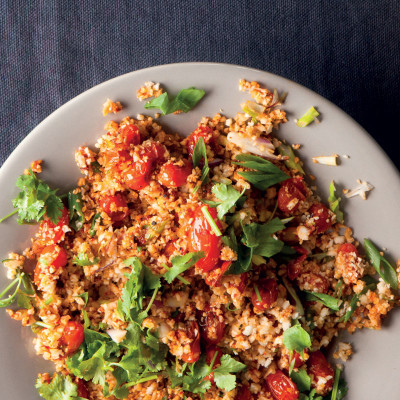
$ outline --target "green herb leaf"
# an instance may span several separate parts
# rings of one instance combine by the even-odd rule
[[[79,266],[88,266],[97,264],[100,260],[99,258],[95,257],[93,259],[89,259],[89,257],[86,253],[82,252],[80,253],[78,253],[77,257],[76,257],[71,261],[75,264]]]
[[[179,275],[187,270],[197,263],[203,256],[204,258],[204,252],[192,252],[186,254],[182,256],[176,256],[172,257],[171,262],[172,266],[163,276],[169,284]]]
[[[282,278],[284,285],[285,286],[288,292],[294,300],[296,304],[297,312],[298,312],[300,316],[304,316],[304,309],[299,297],[298,296],[295,290],[285,277]]]
[[[93,218],[91,226],[89,233],[91,237],[95,236],[97,227],[97,221],[101,222],[101,214],[99,213],[97,213]]]
[[[305,175],[305,173],[301,165],[299,160],[295,155],[291,146],[286,144],[282,143],[277,149],[279,153],[280,154],[285,157],[288,157],[288,159],[284,161],[285,164],[288,168],[296,171],[303,175]]]
[[[171,100],[166,92],[159,96],[149,101],[144,105],[145,109],[160,109],[163,115],[166,115],[177,111],[181,111],[186,113],[195,107],[195,106],[202,98],[206,93],[202,90],[192,87],[180,90],[177,96]]]
[[[396,290],[399,288],[397,275],[396,271],[388,261],[381,255],[379,251],[369,239],[364,239],[364,247],[367,255],[376,271],[384,281],[390,285],[392,289]]]
[[[327,307],[335,311],[339,311],[341,300],[326,294],[320,293],[315,292],[305,291],[306,295],[306,300],[311,301],[315,301],[319,302],[323,304]]]
[[[22,282],[22,277],[24,273],[19,272],[16,277],[0,294],[0,308],[7,307],[13,303],[16,299],[20,289]],[[12,291],[13,290],[15,291],[7,297],[3,299],[3,297]]]
[[[301,369],[297,372],[293,371],[290,375],[290,378],[293,380],[297,387],[300,392],[303,392],[310,391],[311,385],[311,379],[309,375],[307,374],[306,370]]]
[[[35,386],[37,389],[40,396],[47,400],[77,400],[81,398],[78,395],[77,386],[72,380],[70,376],[65,377],[59,374],[56,374],[50,383],[42,383],[40,379],[38,378]]]
[[[242,363],[237,361],[229,355],[226,354],[221,357],[221,365],[218,367],[212,370],[214,374],[214,379],[217,386],[222,390],[229,391],[233,390],[236,386],[236,376],[232,374],[239,372],[246,368],[246,365]]]
[[[78,190],[78,193],[73,193],[77,190],[68,192],[68,204],[70,216],[70,221],[69,225],[76,231],[79,231],[82,227],[85,220],[82,210],[82,195]]]
[[[228,213],[230,209],[236,205],[237,201],[241,198],[245,191],[245,188],[241,193],[235,189],[232,185],[227,185],[223,183],[218,183],[212,186],[212,192],[221,202],[215,202],[213,206],[208,201],[207,204],[209,205],[217,208],[218,217],[221,221],[223,217],[227,212]]]
[[[260,157],[248,154],[242,154],[236,157],[239,162],[233,162],[242,167],[248,168],[255,171],[240,171],[237,173],[243,177],[251,183],[257,188],[261,190],[265,190],[269,187],[273,185],[283,181],[289,179],[289,176],[287,175],[271,162]]]
[[[298,127],[304,127],[310,124],[311,123],[320,115],[318,111],[313,107],[311,107],[302,117],[298,119],[297,123],[296,123]]]
[[[84,293],[78,295],[75,297],[79,297],[83,299],[84,301],[85,306],[87,305],[89,297],[89,293],[88,292],[84,292]]]
[[[35,222],[39,222],[43,219],[45,214],[55,224],[57,224],[64,208],[62,201],[56,194],[57,190],[51,190],[49,186],[37,177],[30,168],[28,175],[20,175],[16,182],[16,186],[21,189],[17,196],[12,202],[18,213],[18,224]]]
[[[331,181],[330,186],[330,195],[328,199],[331,211],[336,214],[337,220],[338,222],[342,223],[344,220],[344,215],[342,211],[340,210],[339,205],[341,198],[336,196],[335,192],[336,190],[335,186],[334,181]]]
[[[194,193],[196,192],[203,183],[207,183],[209,179],[208,175],[210,170],[209,168],[207,156],[205,143],[203,138],[201,136],[196,143],[196,144],[193,151],[192,158],[193,166],[195,167],[199,166],[202,161],[202,159],[204,164],[202,170],[202,174],[200,178],[200,185],[196,186],[193,192]]]
[[[297,324],[284,331],[283,336],[283,343],[289,352],[295,351],[301,354],[303,354],[304,349],[309,349],[311,346],[311,340],[310,336],[307,331],[302,328],[300,324]]]

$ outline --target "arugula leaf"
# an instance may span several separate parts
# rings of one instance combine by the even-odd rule
[[[290,378],[293,380],[297,387],[300,392],[310,391],[311,385],[311,379],[309,375],[307,374],[306,370],[301,369],[297,372],[293,371],[290,375]]]
[[[93,218],[91,226],[89,233],[91,237],[95,236],[96,232],[96,224],[99,219],[101,222],[101,214],[99,213],[97,213]]]
[[[68,204],[70,216],[70,220],[69,224],[75,231],[79,231],[82,227],[85,220],[82,210],[82,195],[78,190],[78,193],[73,193],[77,190],[68,192]]]
[[[99,258],[95,257],[94,256],[93,260],[90,260],[88,255],[86,254],[87,253],[81,252],[71,261],[75,264],[79,266],[88,266],[97,264],[100,260]]]
[[[279,153],[280,154],[285,157],[288,157],[288,159],[284,161],[285,165],[290,169],[297,170],[300,174],[305,175],[305,173],[301,165],[299,160],[295,155],[291,146],[286,144],[282,143],[277,149]]]
[[[247,168],[254,170],[255,171],[239,171],[238,174],[243,177],[251,183],[257,188],[261,190],[265,190],[269,187],[273,185],[288,179],[291,178],[283,172],[276,166],[271,162],[260,157],[248,154],[240,154],[235,158],[240,162],[234,162],[234,164]]]
[[[215,204],[210,204],[211,202],[203,201],[210,206],[217,208],[217,216],[221,221],[223,217],[232,208],[243,195],[245,191],[245,188],[241,193],[235,189],[232,185],[227,185],[223,183],[218,183],[212,186],[212,192],[221,202],[213,202]]]
[[[43,219],[45,214],[55,224],[57,224],[64,208],[61,198],[56,193],[58,189],[52,191],[50,187],[36,176],[30,168],[28,174],[24,174],[19,176],[16,182],[16,186],[21,189],[16,198],[11,202],[16,210],[8,216],[18,212],[18,223],[21,224],[35,222],[39,222]]]
[[[167,92],[165,92],[159,96],[149,101],[144,105],[145,109],[160,109],[163,115],[166,115],[177,111],[181,111],[186,113],[195,107],[195,106],[202,98],[205,94],[204,90],[197,89],[193,87],[188,88],[180,90],[177,96],[171,100]]]
[[[283,332],[283,343],[286,348],[291,352],[295,351],[303,355],[304,349],[309,349],[311,346],[311,340],[310,336],[307,331],[302,328],[300,324],[296,324]]]
[[[339,311],[341,300],[329,295],[321,293],[306,291],[305,290],[306,296],[306,300],[311,301],[315,301],[319,302],[323,304],[327,307],[335,311]]]
[[[379,251],[369,239],[364,239],[364,247],[367,255],[376,271],[384,281],[390,285],[392,289],[397,290],[399,287],[397,275],[396,271],[388,261],[381,255]]]
[[[65,377],[59,374],[56,374],[50,383],[44,383],[38,378],[36,382],[35,386],[38,390],[40,396],[47,400],[77,400],[82,399],[78,395],[77,386],[72,380],[70,376]]]
[[[340,210],[339,205],[341,199],[340,197],[336,197],[335,190],[336,192],[336,188],[333,179],[330,184],[330,195],[328,199],[331,211],[336,214],[337,220],[338,222],[342,223],[344,220],[344,215],[342,211]]]
[[[171,262],[172,266],[168,270],[163,276],[169,284],[179,275],[194,265],[204,256],[204,252],[192,252],[186,254],[182,256],[176,256],[172,257]]]

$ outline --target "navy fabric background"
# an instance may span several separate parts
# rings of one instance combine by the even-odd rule
[[[52,1],[0,0],[0,165],[14,148],[38,123],[64,103],[85,90],[108,79],[133,70],[164,63],[194,61],[210,61],[240,64],[276,73],[309,87],[340,106],[373,135],[400,168],[400,160],[395,143],[399,130],[397,121],[400,111],[400,2],[396,0],[219,0],[131,0],[66,0]]]

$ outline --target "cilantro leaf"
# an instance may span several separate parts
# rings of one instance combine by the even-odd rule
[[[245,189],[241,192],[237,191],[232,185],[227,185],[223,183],[218,183],[212,186],[212,193],[221,201],[213,203],[215,204],[210,204],[210,202],[204,201],[205,203],[209,205],[217,208],[217,216],[221,221],[223,217],[226,213],[228,213],[231,208],[234,207],[238,200],[241,198],[245,191]]]
[[[306,291],[305,290],[306,296],[306,300],[311,301],[315,301],[319,302],[323,304],[327,307],[335,311],[339,311],[341,300],[329,295],[321,293]]]
[[[226,354],[221,357],[221,365],[218,367],[212,370],[214,374],[214,379],[217,386],[222,390],[229,391],[233,390],[236,386],[236,376],[232,374],[239,372],[246,368],[246,365],[236,360],[228,355]]]
[[[236,157],[239,162],[234,162],[234,164],[253,170],[254,171],[239,171],[238,174],[247,180],[257,188],[261,190],[265,190],[271,186],[278,183],[289,179],[289,176],[287,175],[271,162],[260,157],[248,154],[241,154]]]
[[[300,324],[297,324],[284,331],[283,336],[283,343],[286,348],[291,352],[295,351],[303,355],[303,350],[311,347],[311,340],[310,336],[307,331],[302,328]]]
[[[79,231],[82,227],[85,220],[82,210],[82,195],[78,190],[78,193],[75,193],[76,190],[68,192],[68,204],[70,216],[70,225],[75,231]]]
[[[0,294],[0,308],[7,307],[13,303],[17,298],[18,305],[23,308],[32,308],[34,300],[33,296],[35,292],[29,276],[25,272],[18,271],[16,277]],[[25,289],[26,290],[20,290],[22,283]],[[9,294],[12,290],[14,290],[12,294]],[[8,297],[4,298],[6,294],[7,295],[8,293]]]
[[[179,275],[191,267],[199,261],[204,256],[204,252],[192,252],[186,254],[182,256],[174,256],[171,260],[172,267],[168,269],[168,270],[163,276],[169,284]]]
[[[392,266],[380,253],[379,251],[369,239],[364,239],[364,247],[367,255],[373,266],[382,279],[391,286],[392,289],[397,290],[399,286],[396,270]]]
[[[78,397],[77,386],[72,380],[70,376],[65,377],[59,374],[56,374],[50,383],[44,383],[38,378],[35,385],[37,389],[40,396],[47,400],[77,400],[82,398]]]
[[[160,109],[163,115],[171,114],[177,111],[181,111],[186,113],[195,107],[195,106],[202,98],[206,93],[202,90],[191,87],[189,88],[180,90],[177,96],[171,100],[167,92],[165,92],[159,96],[149,101],[144,105],[145,109]]]
[[[57,190],[51,190],[50,187],[36,176],[30,168],[28,174],[24,174],[19,176],[16,182],[16,186],[21,189],[16,198],[11,202],[18,213],[18,224],[36,222],[40,222],[46,214],[49,219],[55,224],[57,224],[64,208],[61,198],[56,195]]]
[[[330,195],[328,199],[331,211],[336,214],[337,220],[338,222],[342,223],[344,220],[344,215],[342,211],[340,210],[339,205],[341,198],[336,196],[335,191],[336,193],[336,188],[334,182],[335,181],[331,181],[330,186]]]
[[[297,372],[293,371],[290,375],[290,378],[293,380],[297,387],[300,392],[310,391],[311,385],[311,379],[309,375],[307,374],[306,370],[301,369]]]
[[[286,144],[282,143],[277,149],[279,153],[280,154],[285,157],[288,157],[288,159],[284,161],[285,165],[290,169],[292,169],[299,172],[300,174],[305,175],[305,173],[300,163],[300,160],[295,155],[291,146]]]
[[[87,254],[83,252],[81,252],[71,261],[75,264],[81,266],[88,266],[97,264],[100,260],[99,258],[95,257],[91,260]]]

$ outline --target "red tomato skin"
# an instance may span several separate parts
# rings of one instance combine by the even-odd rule
[[[211,271],[218,263],[222,246],[220,237],[216,236],[201,210],[202,206],[201,206],[196,209],[191,227],[189,241],[189,247],[190,251],[203,251],[206,255],[196,263],[197,267],[205,272]],[[222,226],[217,217],[217,209],[206,206],[211,216],[214,220],[219,228],[222,229]]]
[[[39,236],[43,242],[44,245],[50,245],[58,243],[64,240],[65,236],[65,232],[64,232],[63,228],[69,226],[69,211],[64,207],[62,211],[62,215],[59,220],[57,224],[54,224],[50,219],[46,219],[41,222],[39,229]]]
[[[64,328],[64,330],[61,339],[62,344],[65,346],[65,351],[67,355],[72,354],[77,351],[84,340],[84,328],[82,324],[78,322],[74,321],[69,321]]]
[[[118,222],[123,220],[128,214],[129,210],[125,199],[122,194],[118,193],[114,195],[107,195],[101,198],[100,202],[100,206],[103,211],[111,218],[112,222]]]
[[[125,149],[120,145],[113,148],[115,149],[105,151],[103,155],[103,164],[106,169],[114,169],[119,173],[126,168],[128,164],[132,162],[132,158],[128,150]]]
[[[332,220],[331,216],[327,207],[321,203],[316,203],[318,204],[314,204],[310,207],[309,211],[312,216],[314,220],[315,231],[318,235],[319,234],[326,232],[332,225]]]
[[[197,361],[200,357],[201,352],[200,345],[200,331],[197,322],[193,321],[190,321],[186,332],[188,337],[192,337],[192,342],[190,345],[190,352],[188,353],[184,353],[181,358],[184,362],[191,363],[193,363]]]
[[[235,397],[235,400],[252,400],[253,398],[248,386],[246,385],[242,385],[244,386],[241,386],[238,392]]]
[[[278,193],[278,208],[283,212],[289,214],[296,212],[300,204],[306,197],[307,190],[302,178],[292,178],[287,180],[282,183]]]
[[[224,319],[214,311],[211,307],[207,305],[204,310],[201,316],[200,321],[200,328],[201,336],[205,342],[209,345],[215,345],[219,343],[223,338],[225,332],[225,328],[226,324]]]
[[[183,160],[184,164],[183,166],[179,166],[174,164],[170,162],[163,164],[158,175],[158,179],[161,184],[166,187],[171,188],[176,188],[184,185],[187,181],[188,176],[192,173],[192,164],[187,160]]]
[[[359,254],[357,249],[353,244],[349,243],[345,243],[341,245],[338,250],[338,253],[348,254],[355,253],[355,254],[358,258]]]
[[[272,279],[268,279],[259,282],[257,286],[260,295],[261,301],[259,300],[255,290],[254,290],[251,298],[255,313],[256,312],[261,312],[270,308],[275,301],[277,300],[278,296],[278,286],[276,280]]]
[[[232,264],[232,261],[223,261],[219,260],[217,266],[211,271],[209,273],[205,279],[206,282],[209,286],[214,287],[220,286],[220,281],[222,277]]]
[[[47,266],[52,266],[56,269],[62,268],[66,265],[68,260],[68,256],[66,250],[62,247],[58,245],[49,245],[51,246],[46,246],[42,251],[40,257],[44,257],[46,260]]]
[[[294,351],[293,350],[293,354],[292,359],[294,359],[294,368],[298,368],[302,366],[305,362],[305,361],[298,352]],[[306,348],[304,351],[305,354],[308,354],[308,350]],[[288,361],[289,361],[290,357],[286,355]]]
[[[248,279],[248,274],[249,273],[245,272],[241,274],[240,275],[240,281],[238,285],[236,287],[239,291],[240,293],[244,293],[247,287],[249,278]]]
[[[209,127],[201,126],[194,130],[189,136],[187,140],[187,144],[189,156],[192,157],[195,146],[201,136],[207,146],[207,144],[216,152],[218,152],[220,147],[217,141],[214,131]]]
[[[326,388],[328,392],[331,388],[332,390],[333,384],[334,370],[326,359],[322,352],[320,350],[310,353],[310,356],[307,362],[308,372],[313,375],[312,382],[312,386],[315,386],[317,381],[319,377],[324,378],[330,376],[326,383]]]
[[[301,256],[295,259],[296,260],[291,260],[288,264],[288,279],[293,280],[301,274],[303,262],[307,259],[307,255],[301,255]]]
[[[78,379],[77,384],[77,393],[78,397],[89,399],[90,397],[89,390],[88,390],[86,382],[82,379]]]
[[[131,124],[129,124],[120,128],[118,133],[119,137],[119,138],[124,145],[128,146],[133,145],[133,146],[138,145],[142,143],[142,140],[139,128],[135,125]]]
[[[294,382],[288,377],[280,370],[277,370],[276,372],[267,376],[267,384],[270,391],[272,395],[275,400],[299,400],[299,392]]]

